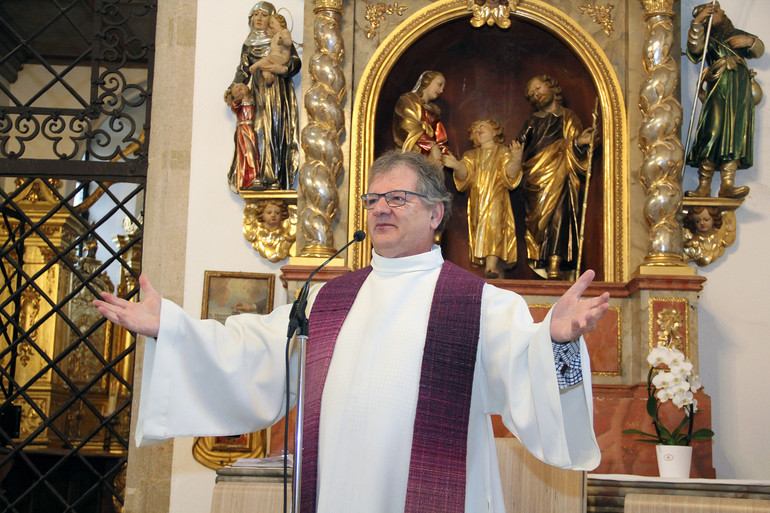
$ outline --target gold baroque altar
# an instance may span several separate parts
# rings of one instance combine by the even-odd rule
[[[670,43],[678,38],[678,27],[673,24],[673,2],[624,2],[611,9],[596,10],[566,0],[510,2],[507,29],[496,22],[470,23],[478,13],[463,0],[395,4],[363,31],[363,19],[370,19],[369,3],[316,5],[315,11],[330,8],[341,15],[339,31],[352,57],[342,65],[352,89],[343,105],[350,139],[340,138],[346,161],[337,187],[348,206],[329,219],[337,248],[365,225],[365,214],[355,199],[364,192],[368,169],[375,156],[393,147],[391,128],[393,107],[398,96],[409,90],[421,71],[436,68],[447,78],[441,106],[451,151],[459,155],[469,147],[465,130],[471,120],[497,116],[509,140],[530,109],[523,100],[524,82],[537,73],[554,73],[563,86],[566,103],[586,124],[596,99],[599,106],[600,149],[595,154],[588,214],[590,244],[585,255],[587,266],[596,269],[600,280],[588,292],[611,291],[611,310],[595,333],[588,338],[595,384],[596,429],[604,456],[599,472],[656,475],[653,453],[620,432],[644,422],[646,355],[661,339],[662,332],[698,366],[697,301],[705,279],[696,276],[683,257],[682,202],[681,188],[682,162],[676,162],[677,132],[650,133],[644,126],[672,127],[681,125],[681,107],[675,95],[680,73]],[[519,292],[525,297],[536,320],[568,288],[569,282],[535,280],[521,271],[522,263],[493,284]],[[440,241],[446,258],[476,273],[467,260],[467,229],[461,224],[466,200],[455,191],[454,221]],[[298,227],[297,254],[281,272],[289,297],[321,259],[302,251],[306,243]],[[320,281],[368,264],[372,248],[366,243],[350,247],[345,258],[325,270]],[[696,444],[693,476],[714,477],[709,442]],[[710,399],[704,394],[699,399],[702,427],[710,426]],[[658,174],[648,163],[666,161],[679,172]],[[612,21],[627,18],[638,21],[626,27]],[[661,201],[661,191],[678,190],[677,194]],[[304,206],[301,195],[296,204],[301,217]],[[626,59],[637,51],[638,61]],[[508,435],[496,425],[498,436]],[[724,204],[726,211],[738,207]]]

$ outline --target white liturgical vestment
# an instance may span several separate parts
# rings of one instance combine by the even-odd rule
[[[319,436],[317,507],[318,513],[402,513],[404,508],[424,343],[432,298],[443,260],[438,246],[428,253],[393,259],[373,255],[371,272],[361,288],[339,334],[322,397]],[[549,330],[550,314],[541,325],[533,322],[522,297],[486,284],[483,289],[479,341],[472,391],[466,466],[466,512],[505,512],[490,414],[500,414],[506,427],[540,460],[562,468],[589,470],[598,466],[600,454],[593,430],[589,359],[584,342],[580,339],[583,383],[559,391]],[[286,305],[265,316],[246,314],[230,317],[224,326],[213,320],[194,320],[173,303],[163,300],[159,338],[147,340],[136,437],[138,445],[177,436],[235,435],[268,427],[283,417],[285,389],[284,354],[290,305]]]

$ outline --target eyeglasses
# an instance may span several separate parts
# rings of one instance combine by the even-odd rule
[[[412,195],[427,199],[427,196],[414,192],[402,190],[396,190],[383,193],[368,193],[360,195],[363,204],[363,208],[369,210],[374,208],[379,201],[381,197],[384,197],[388,206],[393,207],[400,207],[406,204],[408,195]]]

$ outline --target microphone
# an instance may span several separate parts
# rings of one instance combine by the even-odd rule
[[[324,262],[314,269],[302,286],[296,300],[294,301],[290,315],[290,321],[287,334],[287,338],[291,338],[298,329],[299,331],[298,336],[308,336],[308,325],[305,311],[306,309],[310,283],[315,274],[355,242],[362,242],[366,237],[366,233],[362,230],[358,230],[353,234],[353,238],[349,241]]]

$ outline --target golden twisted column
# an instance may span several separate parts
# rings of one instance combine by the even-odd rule
[[[302,256],[329,257],[335,252],[332,226],[339,204],[338,181],[343,169],[343,156],[340,140],[344,132],[344,116],[341,104],[346,88],[345,79],[341,65],[344,54],[344,45],[340,29],[342,14],[342,0],[317,0],[315,9],[314,32],[316,51],[310,60],[309,71],[313,84],[305,95],[304,101],[309,121],[301,134],[301,143],[306,159],[299,171],[299,182],[300,210],[298,222],[305,244],[301,251]]]
[[[662,271],[664,266],[683,266],[683,235],[681,221],[681,208],[683,196],[682,185],[684,158],[684,149],[678,134],[682,123],[682,106],[675,96],[679,80],[679,62],[671,56],[671,49],[675,46],[672,5],[674,0],[640,0],[646,10],[644,16],[648,31],[648,38],[644,49],[643,62],[647,78],[640,90],[639,105],[643,115],[639,136],[639,144],[644,156],[640,172],[640,181],[647,193],[644,209],[645,217],[650,227],[648,251],[643,267],[652,268],[653,272]]]

